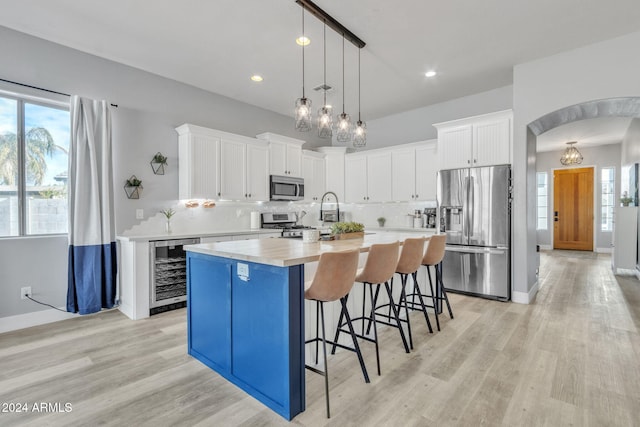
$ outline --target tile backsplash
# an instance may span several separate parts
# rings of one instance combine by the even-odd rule
[[[182,202],[174,204],[173,208],[176,212],[171,221],[173,232],[177,234],[194,234],[210,232],[246,230],[250,229],[250,219],[252,211],[265,212],[306,212],[300,223],[305,225],[318,227],[322,225],[319,217],[320,203],[316,202],[242,202],[220,201],[212,208],[205,208],[201,205],[194,208],[186,208]],[[345,221],[355,221],[363,223],[367,227],[378,228],[377,218],[382,217],[386,218],[385,228],[413,227],[413,220],[408,216],[418,209],[436,207],[435,200],[426,202],[399,202],[358,204],[352,203],[340,203],[340,210],[345,212]],[[124,232],[122,236],[164,234],[166,219],[159,211],[157,214],[143,221]]]

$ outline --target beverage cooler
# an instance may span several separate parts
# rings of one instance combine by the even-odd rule
[[[201,242],[199,238],[156,241],[150,241],[150,315],[170,310],[186,307],[187,294],[186,279],[186,253],[183,248],[184,245],[197,244]]]

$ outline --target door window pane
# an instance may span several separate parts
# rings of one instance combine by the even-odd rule
[[[601,231],[613,231],[613,226],[614,197],[615,191],[615,170],[613,167],[601,168]]]
[[[537,175],[537,230],[548,230],[548,193],[547,172],[538,172]]]

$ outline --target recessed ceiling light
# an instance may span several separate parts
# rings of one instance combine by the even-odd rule
[[[261,82],[263,81],[263,77],[259,75],[253,75],[252,77],[251,75],[251,80],[255,82]]]
[[[296,39],[296,43],[301,46],[306,46],[310,44],[310,40],[309,38],[305,36],[301,36]]]
[[[432,70],[428,71],[425,74],[426,77],[433,77],[437,75],[436,71]]]

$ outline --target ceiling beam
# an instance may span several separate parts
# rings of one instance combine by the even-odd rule
[[[366,43],[345,27],[310,0],[296,0],[296,3],[302,6],[306,10],[312,13],[318,19],[323,22],[339,34],[343,35],[345,39],[346,39],[360,49],[364,47]]]

